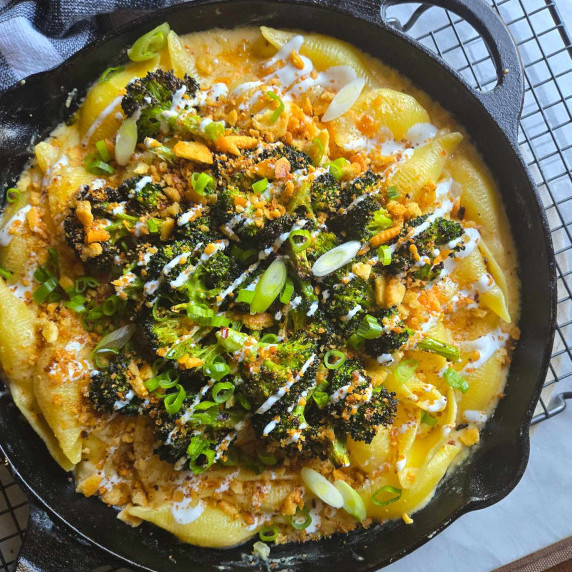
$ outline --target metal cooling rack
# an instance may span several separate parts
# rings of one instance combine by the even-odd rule
[[[526,74],[525,102],[520,124],[519,139],[521,151],[538,186],[549,223],[556,253],[558,278],[558,308],[557,331],[549,370],[542,395],[533,423],[541,422],[561,412],[566,406],[566,399],[572,398],[572,392],[558,392],[558,383],[572,377],[572,174],[572,42],[562,21],[554,0],[487,0],[499,13],[509,28],[519,48]],[[496,71],[482,40],[465,21],[446,11],[417,5],[412,7],[392,7],[386,13],[404,30],[448,62],[473,86],[484,90],[491,89],[497,82]],[[24,495],[5,466],[0,466],[0,572],[12,572],[22,542],[28,518],[28,506]]]

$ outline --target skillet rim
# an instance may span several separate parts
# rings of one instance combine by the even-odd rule
[[[523,447],[521,462],[510,483],[505,487],[483,498],[472,498],[436,526],[431,534],[423,537],[416,543],[412,543],[402,550],[389,561],[392,562],[415,550],[443,530],[463,514],[492,505],[504,498],[518,484],[525,470],[529,455],[529,439],[528,428],[542,388],[542,384],[550,361],[550,350],[555,333],[556,311],[556,270],[554,254],[548,223],[536,186],[514,140],[508,136],[497,120],[467,82],[450,66],[423,45],[416,42],[404,33],[396,29],[380,18],[372,18],[370,14],[357,12],[345,5],[340,5],[328,0],[317,1],[309,0],[280,0],[279,4],[286,4],[298,8],[314,8],[337,12],[360,23],[367,23],[399,37],[408,44],[408,48],[421,51],[443,68],[464,88],[465,93],[477,103],[498,128],[498,136],[502,136],[509,145],[536,199],[536,204],[527,208],[539,214],[544,233],[544,242],[548,268],[551,279],[549,288],[551,313],[549,324],[549,334],[538,369],[539,375],[526,412],[519,426],[519,437]],[[55,68],[32,75],[25,79],[26,84],[41,82],[46,77],[53,76],[58,77],[77,61],[115,37],[126,35],[135,28],[145,25],[148,18],[157,21],[158,15],[168,20],[170,15],[197,5],[211,5],[215,10],[217,5],[234,3],[238,0],[200,0],[193,2],[187,2],[153,11],[105,34],[79,51],[70,58]],[[0,449],[8,460],[15,474],[26,490],[50,515],[54,515],[68,530],[72,530],[91,545],[99,548],[105,553],[144,570],[152,569],[119,555],[112,550],[100,544],[71,524],[50,505],[28,483],[5,453],[3,443],[0,443]],[[22,85],[16,83],[0,96],[0,105],[7,98],[17,94]],[[371,564],[361,568],[361,570],[376,570],[379,565]],[[253,0],[253,3],[269,4],[272,0]],[[252,3],[248,0],[244,0],[240,3]]]

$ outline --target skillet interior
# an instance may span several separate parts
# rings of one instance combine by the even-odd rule
[[[334,12],[335,0],[320,1],[321,6],[305,6],[301,3],[246,0],[242,2],[195,3],[155,13],[144,22],[85,51],[56,70],[32,78],[0,99],[0,157],[4,166],[0,183],[8,183],[17,176],[28,156],[30,143],[47,135],[63,119],[67,92],[77,86],[86,88],[138,35],[165,20],[180,34],[230,24],[238,26],[264,24],[323,32],[345,39],[401,71],[457,117],[468,130],[498,180],[519,253],[522,293],[521,340],[514,355],[506,391],[510,398],[502,400],[484,431],[482,446],[438,489],[432,503],[415,515],[415,525],[406,527],[401,521],[384,526],[383,535],[378,537],[379,527],[313,543],[272,548],[272,557],[292,558],[290,569],[307,570],[331,566],[336,570],[373,570],[413,550],[464,512],[497,502],[516,485],[524,470],[529,452],[528,424],[544,378],[551,345],[554,316],[554,266],[549,234],[532,184],[514,146],[471,91],[436,60],[395,33],[342,13],[343,7]],[[134,530],[117,520],[115,512],[96,499],[87,499],[75,493],[72,483],[51,458],[41,442],[11,404],[9,396],[0,398],[0,443],[30,492],[55,514],[82,535],[115,554],[152,570],[189,570],[216,570],[220,565],[247,566],[241,557],[245,548],[218,551],[177,544],[169,534],[146,524]]]

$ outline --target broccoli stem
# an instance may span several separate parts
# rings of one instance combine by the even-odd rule
[[[450,361],[457,362],[460,358],[460,354],[459,349],[454,346],[430,337],[425,338],[417,344],[416,349],[432,353],[434,353],[443,357]]]
[[[346,439],[340,439],[337,435],[334,440],[330,443],[328,453],[329,457],[333,464],[337,467],[344,466],[348,466],[350,462]]]

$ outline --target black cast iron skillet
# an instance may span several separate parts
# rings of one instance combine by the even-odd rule
[[[215,28],[265,24],[271,26],[317,31],[345,39],[399,70],[451,111],[470,133],[498,181],[518,249],[522,290],[521,338],[513,357],[506,393],[484,431],[482,443],[471,457],[439,487],[432,501],[415,515],[415,524],[406,527],[401,521],[316,542],[271,548],[276,570],[332,570],[357,572],[377,569],[412,551],[465,513],[498,502],[514,488],[524,472],[529,452],[529,424],[547,370],[555,323],[555,268],[550,236],[536,191],[517,148],[517,123],[523,100],[523,79],[519,56],[508,32],[500,20],[482,0],[431,0],[430,4],[450,9],[466,19],[484,38],[497,69],[499,84],[491,93],[474,92],[453,70],[386,22],[383,15],[391,0],[235,0],[200,0],[153,13],[88,47],[53,71],[35,75],[0,97],[0,183],[5,187],[18,175],[30,153],[30,144],[44,137],[70,113],[64,104],[71,89],[78,88],[80,97],[105,68],[123,58],[124,50],[140,35],[165,20],[179,33]],[[240,569],[252,566],[243,555],[250,553],[250,545],[226,550],[211,550],[180,544],[169,534],[146,523],[134,530],[116,519],[116,512],[96,499],[87,499],[75,493],[71,479],[52,460],[43,444],[12,404],[9,396],[0,397],[0,446],[27,492],[32,506],[29,527],[17,571],[79,572],[116,561],[137,570],[206,571]]]

